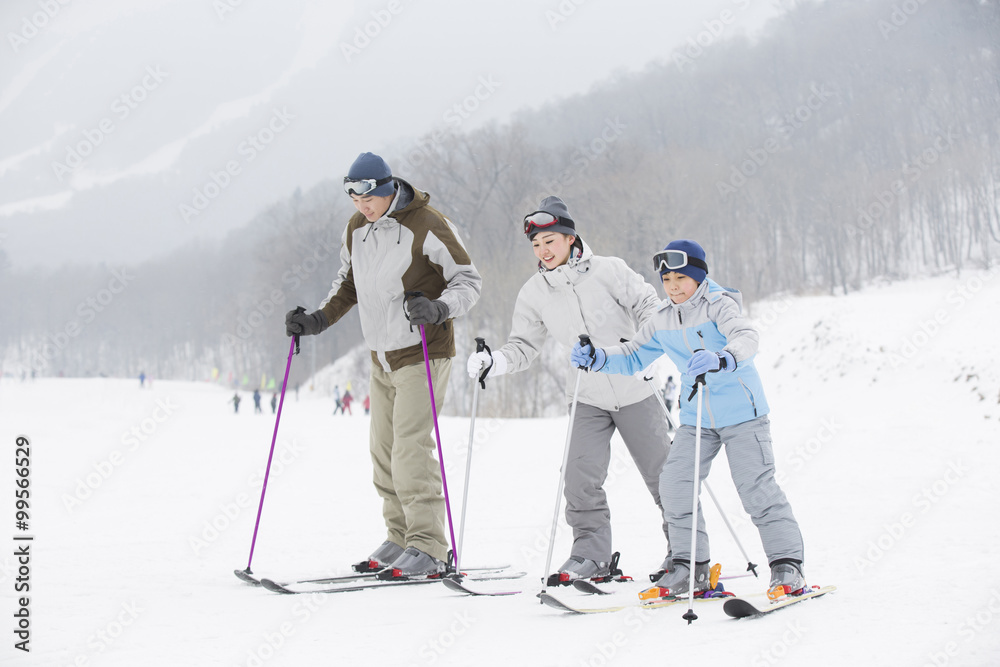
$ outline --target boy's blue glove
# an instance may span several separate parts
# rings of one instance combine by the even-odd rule
[[[706,350],[697,350],[689,360],[686,371],[687,375],[698,376],[705,373],[718,372],[731,372],[735,370],[737,366],[734,356],[728,351],[723,351],[718,353]]]
[[[579,368],[597,371],[603,367],[606,361],[606,354],[604,350],[600,348],[596,348],[591,345],[584,345],[578,341],[573,348],[571,354],[571,360],[573,364]]]

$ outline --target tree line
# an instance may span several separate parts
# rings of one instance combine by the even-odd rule
[[[433,204],[455,223],[485,281],[481,301],[456,327],[459,354],[449,390],[448,411],[466,413],[471,401],[463,361],[478,334],[498,348],[507,336],[516,292],[537,267],[520,221],[546,194],[566,200],[581,235],[597,254],[620,256],[657,286],[649,257],[674,238],[694,238],[707,248],[712,278],[742,290],[748,303],[777,294],[823,292],[838,294],[863,288],[869,281],[992,266],[1000,239],[1000,53],[1000,12],[996,0],[960,0],[942,3],[847,0],[840,2],[785,2],[785,11],[753,40],[739,37],[675,51],[637,73],[617,76],[584,93],[470,132],[436,132],[402,147],[370,147],[387,158],[395,174],[430,192]],[[37,368],[43,374],[136,376],[141,371],[162,378],[204,379],[217,369],[224,380],[281,376],[285,359],[284,312],[297,305],[317,306],[337,271],[341,235],[352,208],[334,174],[331,180],[275,203],[221,243],[195,243],[115,277],[110,266],[73,266],[43,274],[12,271],[0,257],[0,285],[10,302],[0,315],[5,370]],[[492,382],[488,410],[504,417],[561,414],[566,352],[553,345],[517,380]],[[354,312],[332,330],[303,346],[308,363],[294,363],[291,382],[302,383],[312,372],[362,345],[358,318]]]

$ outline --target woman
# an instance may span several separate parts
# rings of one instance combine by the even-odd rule
[[[570,349],[581,334],[589,334],[597,346],[617,344],[623,339],[630,339],[661,304],[654,289],[619,258],[595,256],[579,236],[564,201],[552,195],[541,202],[539,209],[524,218],[524,231],[539,261],[539,271],[524,284],[517,298],[508,342],[491,354],[484,351],[471,354],[467,368],[471,377],[479,377],[484,371],[495,376],[525,370],[538,355],[549,334]],[[640,378],[590,373],[581,378],[565,478],[566,518],[575,536],[570,557],[558,571],[558,581],[568,583],[573,579],[606,577],[610,572],[612,545],[610,513],[603,485],[608,473],[611,435],[618,429],[656,505],[661,508],[658,480],[670,444],[663,413],[649,384]],[[574,372],[568,380],[567,395],[570,400],[577,380]]]

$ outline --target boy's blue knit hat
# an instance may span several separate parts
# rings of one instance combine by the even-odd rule
[[[377,180],[391,177],[391,170],[382,157],[370,152],[360,153],[350,168],[347,176],[351,179],[373,179]],[[391,181],[378,186],[367,195],[381,197],[393,195],[395,191],[395,183]]]
[[[664,251],[677,250],[686,252],[689,260],[687,265],[675,269],[671,269],[664,267],[660,271],[661,280],[664,274],[673,271],[690,277],[700,284],[704,281],[707,276],[708,270],[705,251],[698,243],[692,240],[681,239],[670,242],[664,249]],[[690,260],[694,259],[699,266],[693,265]]]

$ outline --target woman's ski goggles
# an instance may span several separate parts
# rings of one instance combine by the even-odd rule
[[[344,188],[346,193],[358,196],[363,196],[368,194],[380,186],[388,183],[392,181],[394,177],[390,176],[379,179],[352,179],[349,177],[344,177]]]
[[[535,229],[543,229],[559,223],[559,218],[547,212],[541,211],[537,211],[530,214],[524,218],[524,233],[529,234]]]
[[[707,272],[708,268],[706,263],[702,260],[695,257],[690,257],[686,251],[680,250],[665,250],[654,254],[653,261],[654,270],[661,273],[668,271],[675,271],[686,266],[691,266],[702,269]]]

